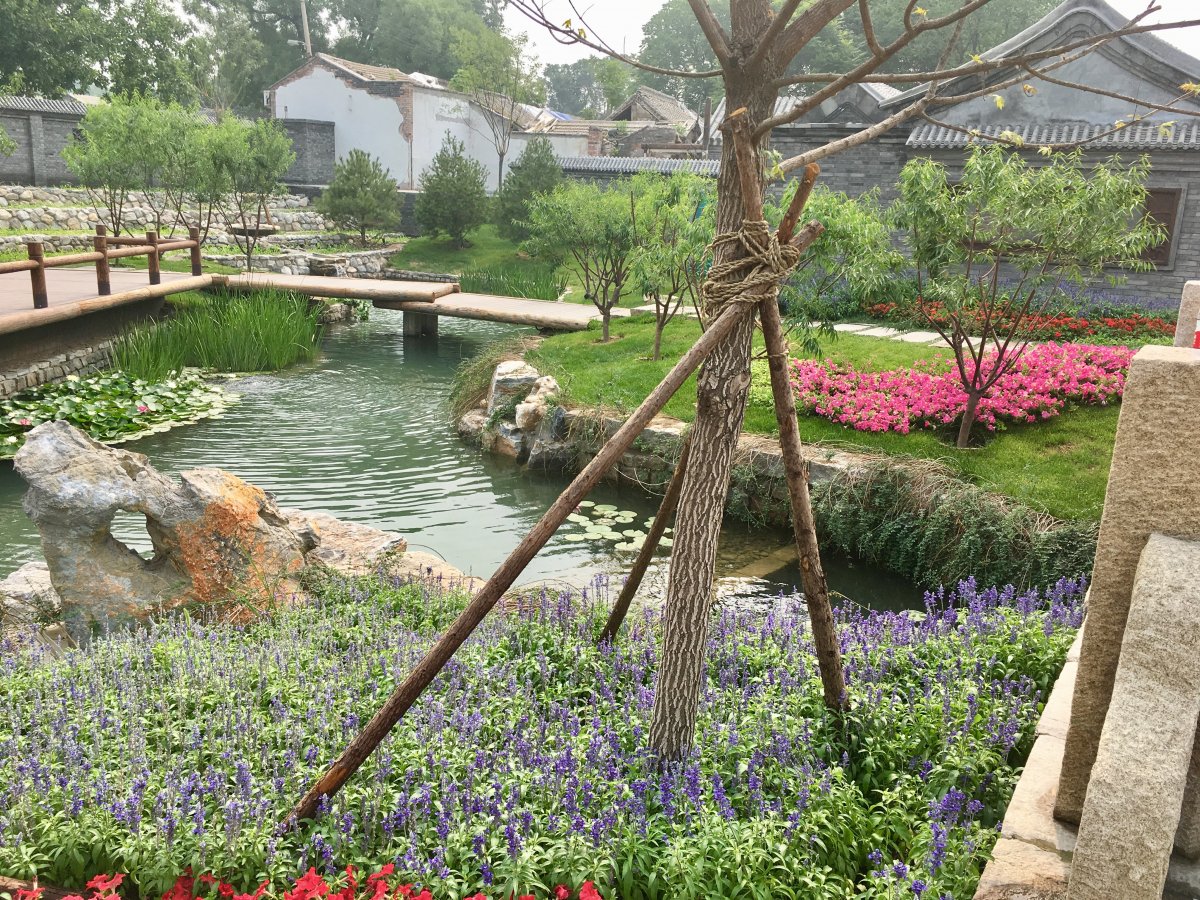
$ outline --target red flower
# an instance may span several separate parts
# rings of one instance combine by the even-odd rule
[[[225,882],[220,882],[218,886],[218,893],[223,898],[232,898],[236,892],[232,885]]]
[[[16,896],[16,900],[38,900],[44,891],[44,888],[36,885],[31,889],[18,889]]]
[[[1200,349],[1200,331],[1197,331],[1195,337],[1193,347],[1195,349]]]
[[[519,895],[518,900],[536,900],[535,895],[526,894],[522,894],[524,895]]]
[[[422,889],[422,891],[417,895],[416,900],[433,900],[431,892],[427,889]]]
[[[555,900],[567,900],[570,898],[571,892],[565,885],[559,884],[554,888]]]
[[[395,870],[394,864],[388,863],[375,873],[368,876],[367,880],[368,884],[384,879],[394,874]]]
[[[579,900],[604,900],[596,889],[592,881],[587,881],[580,887]]]
[[[260,900],[264,896],[270,885],[270,880],[266,880],[261,883],[253,894],[237,894],[232,900]]]
[[[115,890],[124,880],[125,875],[119,873],[113,876],[103,875],[95,875],[85,886],[99,894],[104,894]]]

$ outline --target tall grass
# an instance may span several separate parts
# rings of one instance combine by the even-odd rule
[[[133,329],[122,336],[113,347],[113,363],[115,367],[147,380],[160,379],[184,367],[195,367],[226,372],[249,372],[278,370],[298,361],[311,359],[316,355],[322,331],[319,306],[310,304],[306,298],[280,291],[263,291],[250,294],[219,293],[192,298],[173,315],[159,322]]]
[[[498,265],[488,268],[463,272],[459,280],[462,291],[550,301],[557,300],[567,286],[566,279],[548,267],[525,263],[521,264]]]

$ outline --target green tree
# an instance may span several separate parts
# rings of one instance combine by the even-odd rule
[[[228,178],[218,162],[217,146],[222,132],[195,111],[174,105],[166,109],[167,128],[172,138],[167,142],[165,159],[160,178],[167,204],[174,210],[176,223],[185,227],[194,223],[200,230],[202,242],[207,239],[216,211],[221,207],[228,190]]]
[[[135,103],[123,98],[118,98],[112,102],[90,106],[80,123],[76,134],[72,135],[62,153],[67,166],[88,192],[90,198],[114,235],[121,235],[124,227],[124,215],[130,192],[143,187],[141,164],[136,154],[130,151],[129,135],[137,133],[139,113]]]
[[[362,244],[366,244],[368,230],[395,227],[400,220],[400,201],[397,184],[378,159],[359,149],[353,149],[346,157],[336,163],[332,180],[318,200],[317,209],[341,228],[349,228],[358,232]]]
[[[630,192],[636,188],[629,182],[619,182],[608,188],[602,188],[590,182],[566,181],[550,193],[534,196],[529,205],[529,238],[525,245],[536,255],[555,262],[571,260],[582,278],[585,297],[600,311],[602,319],[602,341],[609,341],[611,312],[619,302],[630,276],[630,259],[635,243]]]
[[[964,28],[947,64],[954,65],[963,62],[1000,44],[1036,22],[1059,4],[1059,0],[1003,0],[986,4],[964,20]],[[919,36],[890,61],[886,69],[892,71],[932,71],[937,69],[945,43],[944,35],[929,34]],[[877,39],[885,45],[893,41],[902,33],[907,0],[870,0],[869,9]],[[862,19],[853,7],[843,18],[845,30],[849,34],[858,57],[865,57],[867,49]]]
[[[97,61],[100,72],[99,82],[109,95],[141,94],[165,101],[193,102],[198,96],[189,52],[192,30],[163,0],[122,0],[109,4]]]
[[[498,157],[498,187],[503,185],[505,160],[510,149],[512,136],[520,127],[520,116],[523,104],[541,102],[544,98],[544,84],[538,73],[537,63],[526,51],[527,38],[523,35],[511,37],[501,32],[485,32],[481,35],[463,31],[454,45],[455,55],[466,61],[453,77],[449,86],[471,98],[484,124],[483,132],[491,139]]]
[[[501,235],[517,242],[527,239],[529,235],[527,220],[529,203],[534,196],[553,191],[564,179],[561,167],[556,160],[550,143],[546,138],[538,137],[529,142],[522,154],[511,166],[508,176],[493,200],[492,219]]]
[[[631,280],[635,289],[654,302],[656,322],[652,359],[661,359],[661,340],[664,329],[686,302],[695,307],[699,298],[699,287],[709,262],[708,248],[713,238],[715,186],[711,181],[690,173],[679,172],[667,177],[654,173],[641,173],[633,178],[630,194],[635,216],[634,247],[630,257]]]
[[[1163,240],[1163,230],[1145,215],[1145,179],[1150,167],[1147,157],[1125,167],[1116,159],[1097,164],[1089,173],[1082,168],[1081,151],[1054,157],[1047,165],[1030,166],[1018,154],[998,147],[972,149],[959,180],[952,186],[944,166],[930,160],[913,160],[902,169],[896,220],[905,228],[919,280],[917,311],[950,345],[967,399],[957,438],[958,448],[967,448],[979,404],[997,381],[1016,366],[1029,342],[1028,329],[1034,317],[1055,313],[1066,299],[1065,286],[1084,284],[1112,264],[1136,272],[1152,268],[1142,255]]]
[[[94,62],[104,23],[97,9],[87,0],[64,0],[49,9],[44,0],[5,0],[0,6],[0,93],[28,93],[56,96],[88,84],[94,77]]]
[[[227,116],[216,128],[213,136],[212,151],[216,169],[225,180],[227,191],[223,199],[221,211],[227,230],[246,259],[247,271],[252,267],[252,257],[260,238],[274,231],[268,208],[269,197],[282,190],[279,180],[295,160],[290,139],[277,120],[259,119],[252,122]]]
[[[405,72],[419,72],[448,80],[469,60],[458,56],[454,49],[465,32],[483,40],[492,33],[481,14],[483,8],[471,0],[334,0],[333,13],[345,27],[334,48],[336,53],[347,58],[379,65],[393,66]]]
[[[467,247],[466,234],[486,221],[487,215],[486,172],[480,163],[466,156],[464,145],[448,133],[429,167],[421,173],[419,181],[421,193],[415,204],[415,216],[424,229],[434,235],[444,233],[451,237],[455,248]]]
[[[4,129],[0,127],[0,156],[8,156],[16,152],[17,146]]]
[[[544,72],[548,105],[558,111],[590,118],[602,118],[628,98],[640,82],[639,73],[626,63],[607,57],[590,56],[568,64],[546,65]]]

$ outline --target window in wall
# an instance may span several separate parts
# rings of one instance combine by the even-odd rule
[[[1143,255],[1144,259],[1160,267],[1169,264],[1176,235],[1176,230],[1179,208],[1182,192],[1178,189],[1156,189],[1148,189],[1145,204],[1145,212],[1153,221],[1163,226],[1166,231],[1166,239],[1160,244],[1147,250]]]

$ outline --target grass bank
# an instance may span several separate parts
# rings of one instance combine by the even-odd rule
[[[1102,508],[1119,408],[1113,406],[1072,409],[1053,419],[1030,427],[1010,426],[981,447],[960,452],[936,433],[878,434],[855,431],[811,415],[800,418],[801,434],[805,443],[939,461],[968,481],[1064,520],[1097,521]],[[618,412],[629,412],[643,400],[699,334],[698,322],[682,319],[672,323],[664,333],[663,360],[652,362],[653,320],[639,319],[613,321],[613,341],[602,345],[596,331],[553,336],[528,355],[531,363],[560,382],[564,402],[574,406],[610,408]],[[869,372],[894,369],[949,353],[932,347],[847,335],[823,341],[824,356]],[[751,433],[775,434],[777,430],[763,363],[755,366],[755,382],[744,428]],[[695,417],[695,382],[693,377],[666,406],[665,413],[687,422]],[[755,350],[762,351],[761,338],[756,337]]]
[[[319,320],[321,307],[300,296],[278,291],[266,291],[247,294],[187,292],[172,296],[172,315],[162,320],[138,327],[124,334],[113,347],[113,367],[143,379],[159,379],[188,367],[227,372],[273,371],[316,356],[322,331]]]
[[[564,299],[568,302],[587,303],[578,271],[568,264],[556,271],[545,263],[522,254],[517,244],[501,236],[492,224],[486,224],[468,234],[469,247],[457,249],[448,237],[420,237],[410,240],[403,249],[390,258],[390,264],[396,268],[423,271],[461,274],[463,290],[502,294],[548,300],[555,299],[564,287],[571,289]],[[619,305],[625,307],[641,305],[643,298],[632,291],[624,293]]]

